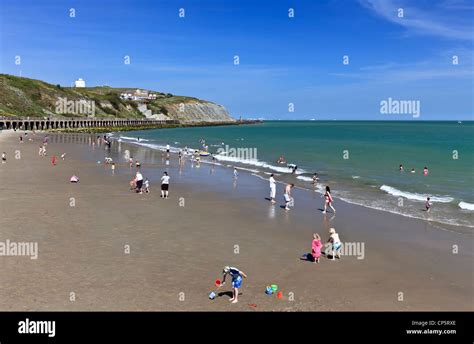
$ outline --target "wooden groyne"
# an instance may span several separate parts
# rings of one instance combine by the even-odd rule
[[[0,130],[7,130],[11,129],[16,130],[40,130],[61,129],[84,128],[129,127],[152,126],[156,126],[168,124],[179,124],[179,121],[173,120],[159,120],[137,119],[55,119],[20,119],[0,118]]]

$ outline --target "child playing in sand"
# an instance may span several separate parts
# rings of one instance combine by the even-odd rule
[[[229,300],[229,301],[233,303],[237,303],[238,301],[238,296],[239,290],[241,286],[243,278],[247,278],[247,275],[242,271],[234,267],[226,266],[223,270],[223,275],[222,282],[221,286],[225,284],[225,280],[228,273],[232,278],[233,297]]]
[[[340,258],[340,252],[342,247],[342,243],[340,240],[338,232],[337,234],[334,228],[330,228],[329,232],[330,236],[328,240],[329,248],[329,253],[332,257],[331,261],[332,260],[335,260],[336,256],[339,260]]]
[[[321,254],[321,247],[322,247],[320,235],[316,233],[314,235],[313,233],[312,250],[312,255],[314,262],[315,263],[319,263],[319,261]]]
[[[430,212],[430,211],[432,204],[430,201],[430,197],[427,197],[426,204],[425,202],[426,211],[429,212]]]
[[[145,193],[149,193],[150,192],[149,187],[149,181],[147,177],[144,182],[144,185]]]

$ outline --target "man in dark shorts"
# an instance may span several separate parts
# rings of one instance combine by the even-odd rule
[[[164,172],[162,177],[161,178],[161,197],[164,198],[168,198],[169,183],[170,177],[169,177],[167,172]]]

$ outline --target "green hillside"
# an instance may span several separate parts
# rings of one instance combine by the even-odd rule
[[[120,99],[120,94],[124,92],[132,93],[138,88],[125,88],[97,87],[75,88],[51,84],[38,80],[4,74],[0,74],[0,116],[9,117],[85,117],[89,114],[78,111],[58,111],[58,99],[64,99],[75,102],[87,102],[94,105],[94,116],[98,118],[112,117],[117,118],[144,118],[138,107],[144,103],[153,114],[161,114],[173,119],[187,120],[185,115],[176,113],[177,104],[196,105],[218,105],[191,97],[177,96],[167,93],[151,91],[157,96],[154,100],[137,101]]]

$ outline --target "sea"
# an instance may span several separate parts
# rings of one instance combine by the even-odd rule
[[[173,153],[185,148],[199,150],[207,149],[216,158],[202,157],[203,162],[213,162],[226,168],[234,168],[264,180],[269,179],[269,174],[274,173],[277,181],[284,183],[290,182],[308,191],[321,193],[326,185],[330,186],[337,210],[337,199],[351,203],[415,218],[419,218],[444,224],[474,228],[474,121],[311,121],[265,121],[260,124],[163,129],[112,133],[113,139],[162,151],[169,144]],[[431,198],[432,208],[428,214],[424,209],[427,196]],[[312,185],[312,175],[318,172],[319,180],[316,185]],[[295,175],[287,164],[298,165]],[[284,157],[285,163],[277,163],[278,157]],[[423,172],[425,166],[429,172],[427,176]],[[400,163],[405,168],[400,173]]]

